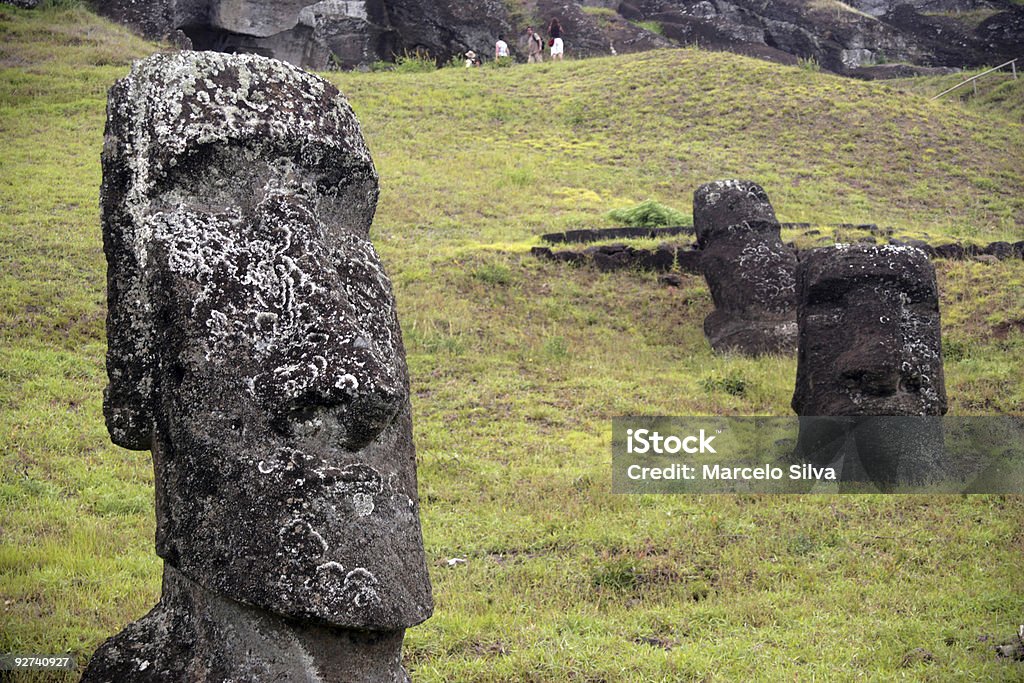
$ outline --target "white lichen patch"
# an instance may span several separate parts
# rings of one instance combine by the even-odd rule
[[[301,519],[293,519],[285,523],[278,532],[280,552],[292,559],[304,562],[324,555],[328,549],[328,545],[321,535],[313,527],[308,521]]]
[[[380,604],[381,600],[378,590],[379,582],[371,572],[362,567],[356,567],[348,573],[341,588],[344,598],[348,603],[356,608],[365,608],[369,606]]]
[[[795,263],[791,253],[778,240],[766,240],[751,236],[745,240],[736,259],[735,274],[742,280],[749,283],[753,299],[766,309],[780,312],[793,310],[796,290]]]
[[[770,206],[767,194],[759,185],[751,181],[734,179],[726,179],[703,184],[697,191],[697,201],[709,207],[715,207],[726,195],[734,200],[742,200],[752,205],[762,204]]]
[[[355,493],[352,497],[352,502],[353,508],[356,514],[361,517],[367,516],[373,513],[375,507],[373,497],[371,494],[365,493]]]

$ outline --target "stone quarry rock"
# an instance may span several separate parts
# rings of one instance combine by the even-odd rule
[[[1012,244],[1004,241],[997,241],[989,244],[983,249],[982,253],[986,255],[990,255],[1002,260],[1008,259],[1013,257],[1013,248]]]
[[[197,50],[258,54],[284,60],[309,69],[347,68],[358,67],[421,50],[443,62],[470,48],[486,53],[500,33],[512,34],[507,8],[497,0],[481,0],[472,3],[455,0],[319,0],[288,0],[284,2],[265,0],[93,0],[93,7],[101,14],[129,26],[149,38],[163,39],[181,29]]]
[[[792,249],[781,243],[779,225],[767,196],[760,186],[750,181],[726,180],[702,185],[694,194],[694,224],[701,253],[702,271],[711,293],[715,309],[704,321],[704,331],[713,349],[719,352],[733,350],[752,355],[789,351],[795,348],[797,331],[795,278],[796,257]]]
[[[935,272],[925,253],[911,246],[855,244],[818,249],[805,253],[797,269],[799,340],[797,378],[791,406],[801,418],[798,456],[823,465],[839,461],[845,481],[872,481],[884,490],[899,484],[927,481],[942,451],[942,428],[934,418],[945,414],[947,407],[941,350],[939,305]],[[905,416],[918,419],[892,420],[875,416]]]
[[[674,246],[662,245],[653,250],[641,250],[637,259],[637,264],[641,269],[659,272],[669,272],[673,267],[677,250]]]
[[[563,232],[542,234],[541,239],[551,244],[574,243],[584,243],[609,239],[640,238],[655,239],[659,237],[675,236],[686,234],[693,234],[693,228],[688,226],[677,226],[673,227],[630,227],[572,230]]]
[[[758,0],[717,0],[713,2],[693,2],[689,0],[639,0],[628,7],[633,21],[658,21],[665,36],[680,44],[696,44],[708,49],[725,50],[785,63],[795,63],[798,58],[813,59],[826,69],[840,73],[872,77],[899,76],[900,70],[875,69],[878,63],[897,62],[927,67],[959,67],[1000,63],[1016,56],[1024,34],[1024,9],[1005,2],[975,2],[971,0],[918,0],[910,1],[868,0],[832,5],[796,0],[765,3]],[[956,10],[992,9],[1000,12],[973,27],[954,16],[935,16],[938,9]]]
[[[108,267],[108,376],[103,410],[112,441],[127,448],[152,451],[155,465],[157,554],[165,560],[164,596],[155,610],[100,647],[83,680],[269,680],[281,666],[293,673],[288,680],[402,680],[400,649],[403,630],[430,617],[432,604],[419,521],[407,371],[390,283],[368,238],[378,192],[377,175],[351,107],[332,84],[288,65],[258,56],[188,52],[145,59],[111,89],[103,155],[102,218]]]
[[[604,2],[603,6],[612,12],[599,15],[589,14],[583,10],[584,6],[600,6],[597,1],[581,3],[568,3],[561,0],[537,0],[534,16],[541,18],[541,26],[534,25],[544,32],[552,17],[557,17],[563,28],[566,54],[573,58],[622,54],[669,47],[673,47],[673,42],[662,35],[646,30],[614,11],[619,5],[615,2]]]
[[[918,11],[945,12],[951,13],[993,8],[998,7],[999,3],[982,0],[851,0],[848,5],[876,17],[880,17],[890,12],[900,5],[907,5]]]
[[[936,76],[957,73],[958,69],[951,67],[938,67],[918,66],[906,64],[870,64],[846,69],[845,75],[865,80],[883,80],[924,76]]]
[[[813,58],[825,69],[866,78],[901,77],[909,71],[892,63],[952,68],[999,63],[1017,56],[1024,37],[1024,9],[1003,0],[915,0],[911,3],[886,0],[857,0],[864,12],[841,2],[829,5],[807,0],[784,0],[768,3],[758,0],[638,0],[628,3],[593,0],[581,4],[550,0],[539,0],[528,7],[530,19],[506,3],[495,0],[155,0],[90,0],[96,11],[151,38],[163,39],[181,29],[197,49],[262,54],[313,69],[365,67],[373,62],[423,50],[443,63],[469,49],[489,55],[499,33],[513,39],[521,34],[527,21],[539,21],[541,28],[557,16],[564,27],[567,54],[578,57],[627,53],[683,45],[728,51],[787,64]],[[954,16],[935,16],[936,8],[999,10],[975,27]],[[513,54],[524,58],[525,46],[510,39]],[[602,13],[584,12],[585,5],[610,10]],[[18,4],[35,0],[4,0]]]
[[[965,256],[965,251],[963,245],[956,243],[948,243],[935,247],[936,256],[940,258],[955,260],[962,260]]]
[[[702,256],[702,252],[694,248],[681,248],[676,251],[676,265],[677,269],[683,272],[699,275],[703,274]]]
[[[672,273],[667,273],[659,276],[659,283],[668,286],[678,288],[682,286],[684,282],[683,278],[679,275]]]

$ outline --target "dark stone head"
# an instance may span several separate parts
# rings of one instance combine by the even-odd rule
[[[710,231],[716,228],[722,228],[747,222],[758,222],[777,223],[774,210],[763,188],[757,183],[747,180],[730,179],[711,182],[700,186],[694,193],[693,208],[694,227],[699,248],[703,248],[707,243]]]
[[[925,253],[908,246],[841,245],[807,252],[797,270],[799,342],[797,381],[792,406],[798,415],[847,416],[882,415],[932,416],[945,414],[947,408],[941,352],[938,295],[935,272]]]
[[[390,283],[367,236],[377,197],[377,177],[352,110],[333,86],[285,64],[253,56],[183,53],[140,61],[111,91],[104,155],[103,218],[109,282],[107,421],[113,441],[129,448],[152,449],[156,468],[158,554],[193,580],[217,592],[287,616],[308,616],[355,628],[398,628],[429,617],[430,599],[419,528],[406,366]]]
[[[149,449],[153,425],[153,399],[157,320],[143,285],[152,247],[165,241],[176,215],[193,226],[208,216],[235,223],[234,231],[267,230],[268,218],[288,205],[317,219],[320,236],[310,238],[328,245],[367,237],[377,198],[377,176],[351,108],[333,86],[285,64],[252,56],[227,57],[207,52],[154,56],[135,65],[131,74],[111,88],[103,158],[102,212],[108,265],[108,372],[111,380],[105,398],[105,414],[113,441],[128,448]],[[251,247],[248,234],[237,234],[237,244],[222,242],[213,245],[213,254]],[[191,246],[209,253],[211,247],[196,243]],[[164,226],[164,238],[156,234],[157,223]],[[174,243],[184,249],[183,237]]]
[[[779,224],[772,221],[746,221],[738,224],[710,227],[704,232],[706,240],[701,259],[702,270],[716,308],[705,320],[704,331],[713,349],[720,352],[733,350],[752,355],[767,353],[791,352],[795,347],[796,337],[795,302],[796,297],[794,273],[797,260],[792,250],[781,242]]]

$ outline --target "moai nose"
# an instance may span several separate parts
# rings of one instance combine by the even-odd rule
[[[863,321],[860,328],[853,331],[847,350],[839,354],[836,359],[836,369],[844,385],[869,396],[882,397],[895,395],[900,388],[903,341],[901,337],[899,311],[890,306],[880,307],[877,299],[855,303],[858,309],[852,319]]]
[[[391,424],[404,403],[407,393],[391,349],[381,349],[363,335],[329,335],[332,340],[317,345],[316,352],[297,361],[279,367],[275,373],[281,392],[281,412],[278,425],[292,435],[325,430],[342,446],[351,450],[358,450],[374,440],[381,431]]]
[[[325,408],[346,426],[346,445],[350,448],[361,448],[371,441],[394,420],[405,399],[405,390],[394,367],[395,358],[382,357],[373,352],[372,344],[363,337],[357,337],[349,347],[347,354],[329,363],[317,398],[322,401]]]
[[[842,376],[849,387],[857,389],[863,393],[868,395],[881,397],[894,395],[899,387],[899,374],[886,368],[867,368],[851,369],[842,372]]]

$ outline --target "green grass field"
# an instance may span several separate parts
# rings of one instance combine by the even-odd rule
[[[985,109],[929,100],[908,88],[860,82],[725,54],[686,49],[528,67],[412,73],[329,74],[352,101],[380,172],[382,193],[372,236],[395,285],[411,371],[424,535],[436,598],[436,615],[406,635],[405,661],[417,681],[1024,680],[1024,664],[996,659],[992,646],[1013,636],[1024,617],[1024,500],[1018,496],[618,496],[610,494],[610,417],[625,414],[788,415],[796,359],[715,357],[700,331],[711,301],[702,278],[684,275],[681,289],[663,288],[650,273],[603,273],[535,260],[527,253],[545,231],[610,225],[605,213],[650,198],[689,214],[693,189],[711,179],[742,176],[762,183],[783,221],[879,223],[906,235],[980,242],[1024,239],[1024,126],[995,103]],[[152,471],[149,456],[113,447],[103,425],[105,270],[97,208],[106,89],[154,47],[79,9],[20,10],[0,8],[0,652],[75,654],[81,666],[98,644],[147,611],[159,597],[160,562],[153,551]],[[1024,413],[1024,263],[938,262],[950,414]]]

